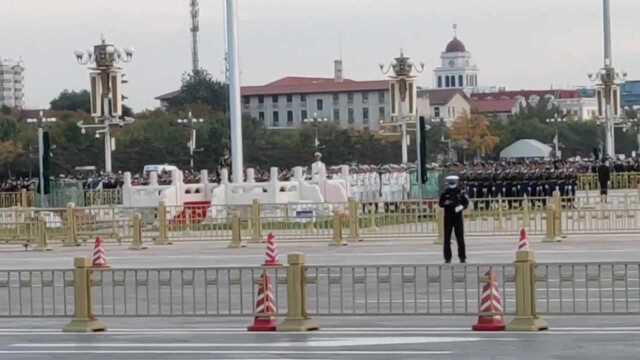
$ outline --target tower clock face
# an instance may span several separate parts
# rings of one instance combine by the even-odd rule
[[[456,66],[455,65],[455,61],[454,60],[450,60],[449,62],[449,66],[452,67]]]

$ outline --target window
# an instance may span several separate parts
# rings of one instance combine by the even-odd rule
[[[339,94],[333,94],[333,102],[334,106],[337,106],[339,103]]]
[[[364,104],[368,104],[369,98],[369,94],[367,92],[363,92],[362,95],[362,103]]]
[[[260,104],[264,104],[264,96],[260,95],[259,97],[258,95],[258,103]]]
[[[279,127],[279,113],[278,111],[274,111],[273,114],[273,126],[275,127]]]
[[[293,101],[293,96],[291,95],[287,95],[286,98],[287,103],[292,103]]]
[[[349,93],[348,96],[348,104],[353,104],[354,98],[354,97],[353,93]]]
[[[458,86],[460,87],[464,87],[463,76],[464,75],[459,75],[458,80]]]
[[[307,99],[306,100],[306,95],[300,95],[300,100],[302,103],[306,103]]]
[[[258,120],[262,123],[264,123],[265,119],[265,113],[263,112],[259,112],[258,115]]]
[[[438,76],[437,85],[438,88],[442,88],[443,84],[442,85],[443,79],[442,81],[442,76]]]
[[[379,107],[379,112],[378,116],[379,120],[384,120],[385,118],[386,110],[385,112],[385,107]]]
[[[243,96],[243,101],[245,105],[249,105],[250,103],[250,98],[249,96],[245,96],[244,98]]]
[[[384,91],[380,91],[378,94],[378,103],[380,104],[384,104],[386,99],[386,96]]]
[[[456,87],[456,79],[455,75],[452,75],[451,78],[451,87],[454,88]]]
[[[318,111],[322,111],[323,109],[323,100],[321,99],[317,99],[316,107]]]
[[[349,124],[353,124],[355,120],[354,117],[354,110],[353,108],[349,108],[348,111],[348,122]]]
[[[287,125],[292,125],[294,120],[293,111],[288,111],[287,114]]]
[[[439,118],[441,117],[440,114],[440,107],[434,107],[434,116],[435,118]]]
[[[272,97],[272,102],[273,104],[277,104],[279,100],[279,96],[275,95],[273,96]]]
[[[445,87],[448,88],[450,87],[450,78],[451,77],[447,76],[445,78]]]
[[[301,121],[303,121],[308,118],[308,115],[307,110],[302,110],[301,113]]]
[[[368,124],[369,122],[369,110],[368,108],[364,108],[362,109],[363,119],[363,124]]]

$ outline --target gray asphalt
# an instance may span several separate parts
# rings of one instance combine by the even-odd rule
[[[312,333],[250,333],[245,330],[248,321],[204,319],[184,320],[111,320],[109,332],[101,334],[64,334],[59,331],[65,321],[50,321],[38,323],[23,322],[21,330],[0,328],[0,359],[58,359],[81,360],[165,359],[187,360],[215,359],[471,359],[637,359],[637,339],[640,329],[637,325],[640,317],[622,318],[548,318],[552,330],[540,333],[482,333],[469,331],[474,318],[418,318],[350,319],[318,318],[322,330]]]

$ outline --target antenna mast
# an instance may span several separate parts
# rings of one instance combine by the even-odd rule
[[[198,34],[200,29],[199,24],[199,0],[192,0],[190,5],[191,9],[191,18],[192,24],[191,28],[192,38],[192,66],[194,74],[199,68],[199,59],[198,38]]]

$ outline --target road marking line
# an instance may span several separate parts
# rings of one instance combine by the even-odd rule
[[[322,351],[310,350],[289,351],[285,350],[279,351],[270,351],[266,350],[258,351],[228,350],[164,350],[160,351],[152,350],[0,350],[0,354],[20,354],[24,355],[31,354],[84,354],[88,355],[109,354],[139,355],[152,354],[178,354],[182,355],[193,354],[235,354],[239,355],[243,354],[256,355],[264,354],[269,355],[309,354],[316,355],[387,355],[391,356],[404,355],[449,355],[454,352],[448,351]]]

